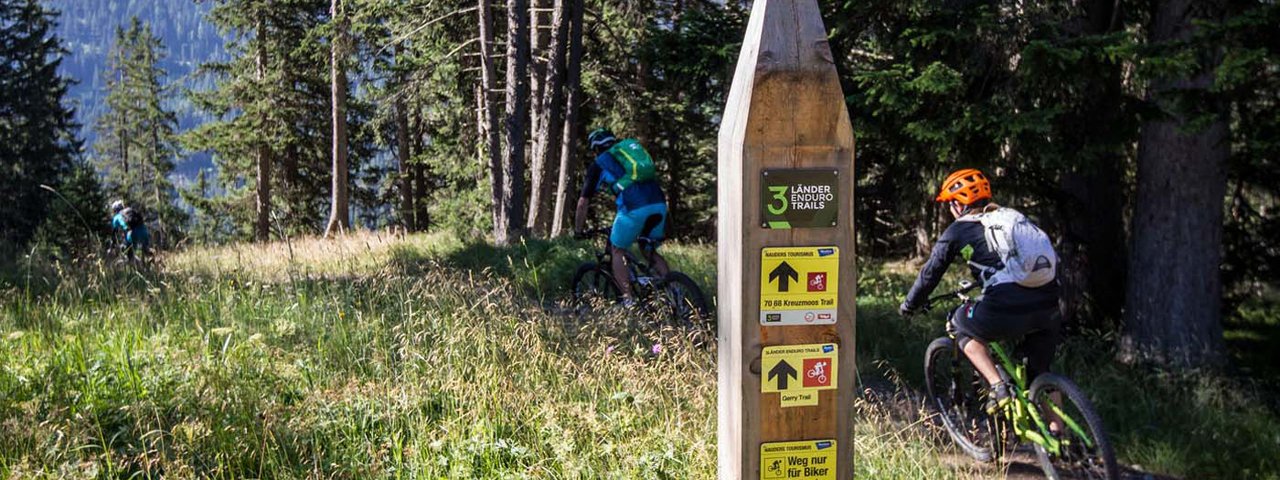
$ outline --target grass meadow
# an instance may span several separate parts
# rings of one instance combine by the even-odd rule
[[[337,241],[302,239],[287,242],[192,249],[165,257],[160,267],[144,272],[95,264],[61,266],[35,262],[8,267],[0,276],[0,478],[399,478],[706,479],[716,474],[715,338],[638,321],[610,308],[585,318],[562,306],[573,267],[592,256],[596,245],[567,240],[529,242],[502,249],[440,233],[399,238],[360,233]],[[1095,396],[1124,463],[1157,474],[1189,478],[1278,478],[1280,431],[1274,404],[1255,381],[1134,369],[1114,362],[1106,338],[1071,338],[1060,356],[1060,367]],[[900,319],[893,313],[909,279],[903,266],[866,265],[859,278],[858,354],[860,399],[854,404],[857,478],[983,478],[1001,475],[1001,467],[975,465],[957,456],[921,409],[920,358],[929,339],[941,332],[940,318]],[[714,245],[664,246],[673,264],[714,294]]]

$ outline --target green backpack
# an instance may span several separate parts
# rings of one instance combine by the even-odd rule
[[[621,192],[633,184],[654,180],[656,176],[656,168],[651,157],[638,141],[628,138],[615,143],[608,151],[623,167],[624,175],[616,181],[613,187],[616,192]]]

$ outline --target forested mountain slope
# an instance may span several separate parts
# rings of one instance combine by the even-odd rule
[[[206,21],[205,15],[211,6],[211,2],[198,2],[190,0],[45,0],[47,6],[61,12],[57,32],[70,54],[62,62],[63,76],[76,80],[69,93],[69,100],[77,107],[77,120],[83,125],[82,134],[84,138],[92,140],[92,121],[101,113],[105,96],[103,72],[108,68],[108,55],[118,26],[127,24],[133,15],[151,25],[154,32],[163,42],[168,55],[160,64],[169,74],[169,80],[177,87],[170,99],[170,108],[177,112],[182,130],[199,122],[198,113],[181,94],[180,88],[202,88],[191,75],[203,62],[226,58],[223,39],[215,27]],[[196,169],[210,165],[204,155],[179,163],[177,173],[186,176],[194,175]]]

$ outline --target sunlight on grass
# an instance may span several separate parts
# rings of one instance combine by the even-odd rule
[[[72,477],[607,478],[712,478],[716,461],[716,353],[713,339],[630,317],[604,305],[583,315],[563,302],[571,273],[579,262],[593,260],[599,244],[563,239],[495,247],[442,233],[398,238],[364,232],[330,241],[308,238],[266,244],[194,249],[168,257],[158,271],[147,273],[101,266],[33,268],[30,283],[0,282],[0,477]],[[1233,383],[1141,372],[1113,363],[1105,344],[1077,338],[1064,347],[1059,366],[1095,396],[1124,463],[1160,473],[1197,477],[1274,478],[1280,439],[1273,434],[1276,416],[1258,403],[1256,394]],[[858,349],[860,399],[854,403],[856,478],[986,478],[999,472],[960,456],[930,421],[919,397],[921,356],[928,340],[942,333],[938,314],[905,320],[896,316],[897,301],[910,282],[909,265],[865,265],[859,278]],[[714,299],[714,246],[671,244],[663,248],[675,267],[691,274]]]

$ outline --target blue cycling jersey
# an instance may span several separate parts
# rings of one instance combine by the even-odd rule
[[[129,228],[123,214],[119,213],[112,217],[111,225],[113,231],[120,231],[125,233],[125,244],[130,246],[134,245],[149,246],[150,239],[149,232],[145,224],[133,229]]]
[[[612,191],[612,185],[625,174],[625,168],[606,150],[597,156],[594,162],[589,166],[584,184],[581,193],[581,197],[589,198],[602,188]],[[634,184],[617,194],[617,204],[619,211],[628,211],[655,204],[666,204],[665,195],[657,181],[649,181]]]

